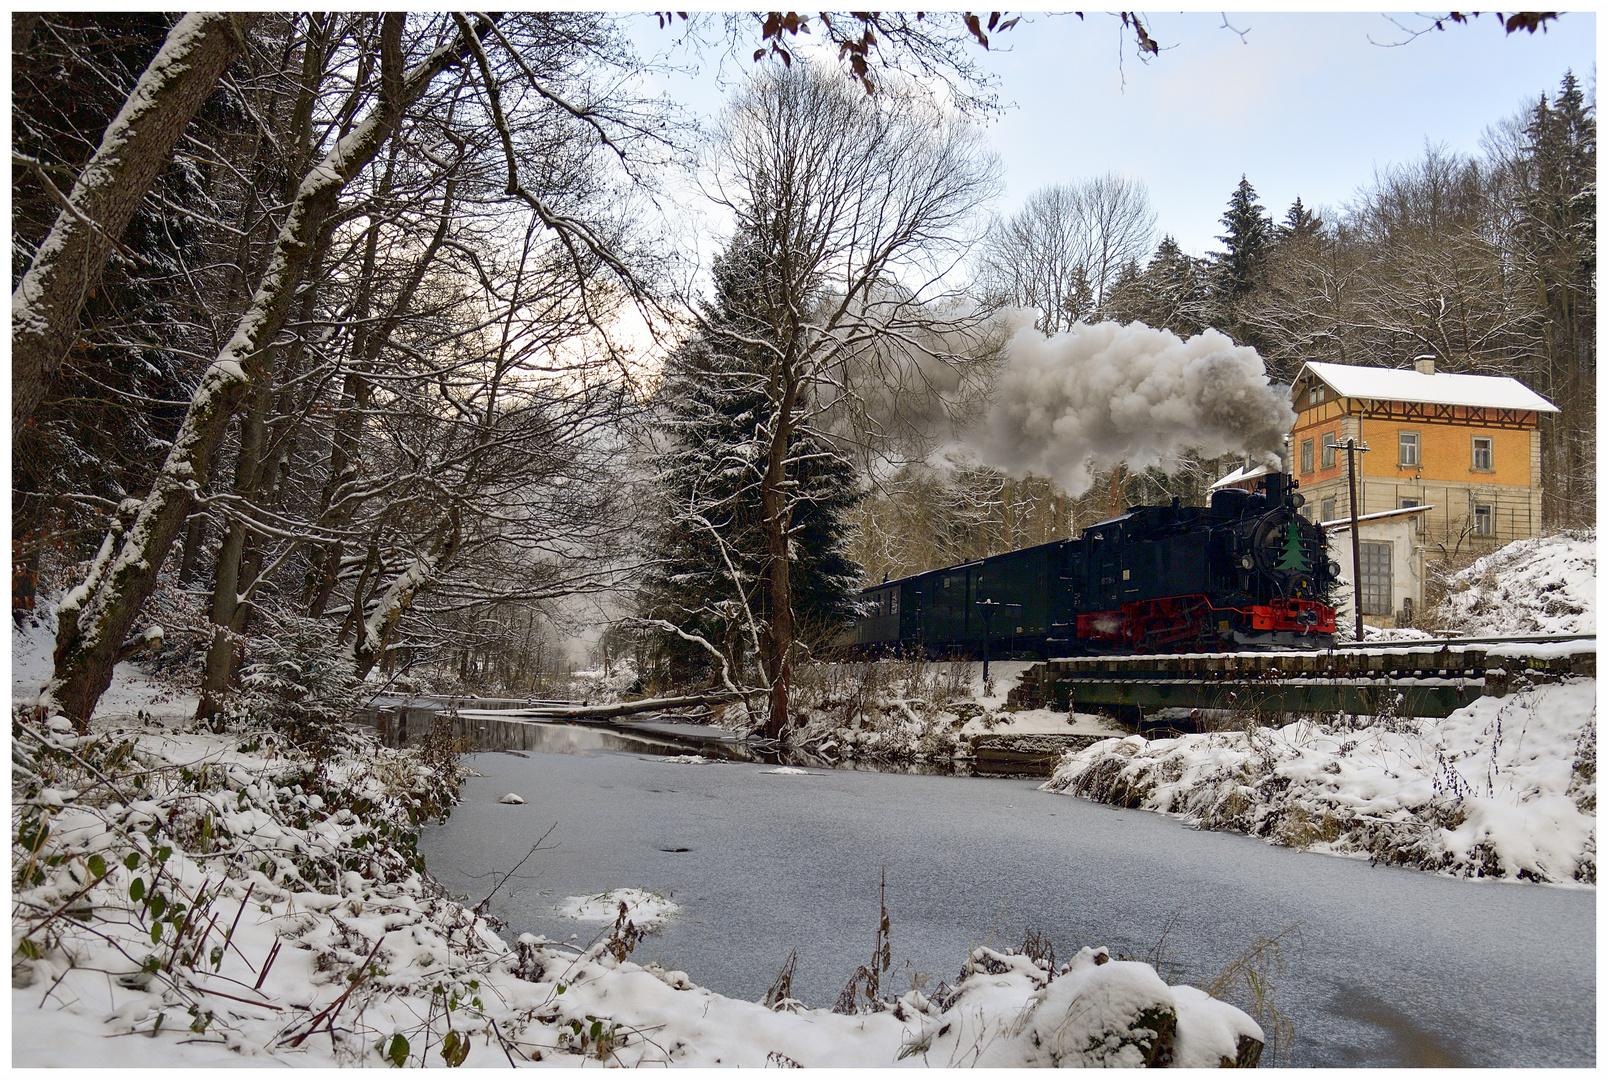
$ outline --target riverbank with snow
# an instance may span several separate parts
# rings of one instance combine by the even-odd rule
[[[1039,744],[1079,745],[1124,733],[1122,727],[1096,714],[1055,712],[1049,709],[1018,710],[1006,707],[1009,693],[1038,661],[997,661],[990,664],[987,680],[980,662],[885,659],[873,661],[802,665],[796,672],[793,707],[800,726],[791,739],[792,744],[826,760],[921,762],[972,759],[980,742],[996,744],[1017,736]]]
[[[194,699],[124,667],[84,737],[62,719],[36,724],[19,708],[13,721],[13,1067],[528,1064],[827,1066],[1219,1065],[1256,1063],[1264,1034],[1247,1014],[1192,987],[1167,985],[1150,966],[1086,948],[1060,967],[1031,956],[979,947],[964,958],[954,984],[895,997],[871,974],[843,1011],[801,1008],[781,987],[768,1003],[734,1000],[700,988],[689,974],[631,962],[642,933],[629,914],[674,919],[674,907],[631,889],[573,900],[575,918],[604,922],[593,941],[581,947],[525,936],[510,944],[474,899],[449,897],[431,878],[417,850],[421,825],[449,812],[463,774],[453,748],[439,737],[401,751],[379,747],[367,731],[303,732],[301,737],[256,724],[217,734],[182,722]],[[49,636],[20,633],[12,642],[24,654]],[[19,655],[14,667],[32,680],[39,657]],[[627,904],[611,921],[605,905]]]
[[[1177,816],[1204,828],[1235,830],[1289,846],[1410,866],[1461,877],[1492,877],[1552,883],[1596,883],[1595,717],[1596,680],[1578,679],[1530,687],[1503,698],[1485,697],[1443,719],[1351,717],[1306,718],[1275,729],[1251,724],[1241,730],[1150,740],[1135,736],[1104,741],[1064,757],[1045,790]]]

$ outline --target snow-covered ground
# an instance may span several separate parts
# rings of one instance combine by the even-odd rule
[[[1292,846],[1411,865],[1459,876],[1506,877],[1548,882],[1595,883],[1595,679],[1537,685],[1502,698],[1485,697],[1443,719],[1355,718],[1302,719],[1281,728],[1257,728],[1150,741],[1138,736],[1108,740],[1066,756],[1044,789],[1185,817],[1203,827],[1233,829]]]
[[[798,669],[793,701],[802,725],[794,743],[825,756],[878,758],[915,761],[972,756],[972,742],[980,736],[1011,735],[1109,737],[1123,731],[1104,717],[1082,713],[1067,714],[1046,709],[1012,710],[1005,707],[1009,693],[1036,661],[994,661],[989,666],[989,678],[984,681],[981,662],[947,662],[886,659],[880,661],[813,665]]]
[[[632,963],[633,909],[650,918],[675,918],[672,907],[631,888],[572,900],[577,919],[613,918],[589,945],[574,947],[527,936],[509,944],[469,902],[446,896],[426,873],[416,849],[420,821],[448,810],[460,769],[440,745],[396,751],[354,734],[309,750],[263,728],[218,734],[148,720],[159,705],[173,722],[193,711],[195,700],[124,668],[85,737],[60,718],[37,725],[17,711],[13,753],[13,1067],[547,1064],[823,1066],[1217,1065],[1259,1053],[1262,1032],[1246,1013],[1190,987],[1166,985],[1152,967],[1086,948],[1058,969],[1028,956],[977,948],[962,961],[956,982],[925,995],[881,996],[869,971],[855,1012],[802,1009],[780,986],[769,1004],[730,999],[698,987],[687,973]],[[14,693],[26,699],[41,674],[48,633],[14,633]]]
[[[1515,541],[1478,560],[1451,578],[1447,597],[1433,612],[1438,621],[1472,637],[1511,634],[1578,634],[1595,632],[1596,566],[1594,529]]]

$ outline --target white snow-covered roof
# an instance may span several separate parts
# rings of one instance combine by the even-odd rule
[[[1546,412],[1558,412],[1557,407],[1512,377],[1438,373],[1424,374],[1417,371],[1316,362],[1308,362],[1301,373],[1309,371],[1327,385],[1340,397]]]
[[[1434,508],[1434,504],[1425,504],[1416,506],[1406,507],[1360,515],[1356,518],[1359,524],[1372,521],[1422,513]],[[1348,516],[1319,523],[1323,528],[1340,528],[1349,529],[1352,520]]]
[[[1214,491],[1241,483],[1245,481],[1269,475],[1271,470],[1265,463],[1248,469],[1243,466],[1236,469],[1211,485],[1209,491]]]

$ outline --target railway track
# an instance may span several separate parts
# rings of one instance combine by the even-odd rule
[[[1167,709],[1275,712],[1338,712],[1443,717],[1483,696],[1501,696],[1527,685],[1573,677],[1595,677],[1596,635],[1523,635],[1492,638],[1457,638],[1364,644],[1317,651],[1094,656],[1047,660],[1024,673],[1009,702],[1019,708],[1114,710],[1129,715]]]

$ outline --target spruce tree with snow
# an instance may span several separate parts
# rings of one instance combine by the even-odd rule
[[[1596,234],[1595,115],[1572,72],[1567,71],[1551,104],[1544,94],[1529,111],[1513,172],[1518,183],[1516,242],[1519,271],[1538,306],[1532,317],[1533,356],[1522,378],[1566,408],[1542,419],[1542,467],[1547,480],[1543,512],[1548,523],[1581,527],[1595,521],[1595,343]]]
[[[1112,289],[1106,312],[1109,317],[1123,322],[1140,321],[1155,328],[1171,330],[1185,339],[1199,333],[1206,327],[1207,292],[1205,268],[1202,261],[1183,252],[1169,234],[1163,238],[1145,269],[1141,273],[1133,263],[1121,273]]]
[[[1267,264],[1275,238],[1273,222],[1259,203],[1254,189],[1243,175],[1221,220],[1226,232],[1216,238],[1225,245],[1226,251],[1212,253],[1209,278],[1211,294],[1210,325],[1230,335],[1237,344],[1259,346],[1260,342],[1246,315],[1254,293],[1266,280]]]
[[[702,332],[670,356],[662,390],[659,428],[670,444],[659,459],[663,517],[651,541],[655,562],[638,597],[641,613],[715,645],[735,678],[754,657],[759,625],[769,617],[769,595],[763,587],[767,554],[759,492],[765,464],[764,437],[769,415],[765,368],[756,355],[764,350],[767,321],[757,309],[763,303],[762,266],[757,246],[740,238],[714,263],[715,298],[703,306]],[[796,434],[787,456],[791,511],[789,550],[794,616],[808,645],[827,643],[855,612],[860,567],[847,555],[848,512],[862,495],[850,464],[822,437],[805,427]],[[669,685],[686,685],[720,677],[719,663],[706,647],[665,628],[657,637],[655,677]]]
[[[1274,237],[1272,220],[1257,201],[1257,194],[1244,175],[1230,198],[1228,208],[1221,220],[1226,232],[1216,238],[1226,246],[1226,250],[1213,256],[1213,286],[1223,304],[1234,305],[1250,293],[1260,282],[1267,253]]]
[[[1283,244],[1287,242],[1309,240],[1319,235],[1324,224],[1323,219],[1303,205],[1301,198],[1298,195],[1286,213],[1284,222],[1277,226],[1274,232],[1274,245]]]

